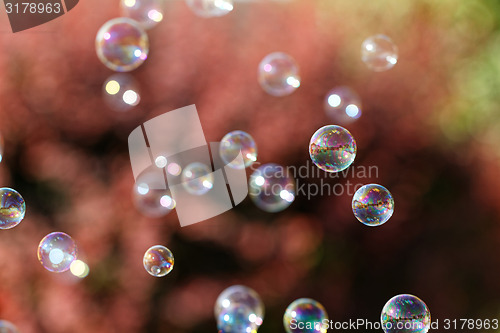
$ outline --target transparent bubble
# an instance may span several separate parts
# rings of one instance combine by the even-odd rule
[[[143,263],[144,267],[149,274],[156,277],[162,277],[166,275],[172,271],[174,264],[174,258],[172,253],[169,249],[164,246],[157,245],[150,248],[146,251],[143,259]]]
[[[131,18],[141,24],[144,29],[150,29],[156,25],[163,20],[163,13],[164,15],[163,4],[164,0],[120,0],[120,8],[122,16]]]
[[[139,86],[134,77],[128,74],[120,73],[110,76],[105,82],[103,86],[103,98],[108,107],[116,111],[122,112],[130,110],[139,104],[140,100]]]
[[[63,272],[69,270],[72,263],[76,258],[77,254],[77,248],[73,239],[68,235],[62,232],[53,232],[44,237],[41,241],[38,248],[38,258],[43,267],[52,272]]]
[[[251,308],[244,304],[233,304],[223,309],[217,318],[217,324],[219,333],[255,333],[260,325],[255,324],[256,317]]]
[[[194,162],[186,166],[183,171],[181,177],[183,186],[190,194],[197,195],[202,195],[206,193],[213,188],[213,175],[211,169],[207,165],[198,162]]]
[[[327,116],[336,123],[343,124],[348,124],[358,119],[361,115],[361,101],[357,93],[348,87],[340,86],[342,87],[337,87],[329,91],[325,98],[324,106]]]
[[[276,52],[268,55],[260,62],[258,70],[258,78],[260,86],[269,94],[275,96],[282,96],[289,95],[295,91],[300,85],[300,79],[298,66],[293,58],[288,54],[280,52]]]
[[[379,34],[368,38],[362,43],[361,54],[362,61],[372,70],[378,72],[389,70],[397,63],[398,57],[398,48],[389,37]]]
[[[223,16],[227,14],[233,10],[233,0],[186,0],[187,5],[195,15],[206,18],[211,17],[218,17]]]
[[[284,315],[283,320],[285,330],[289,333],[319,333],[317,332],[325,333],[327,330],[327,325],[322,325],[324,321],[328,321],[328,316],[324,307],[318,302],[312,299],[306,298],[300,298],[291,303],[287,308]]]
[[[0,320],[0,333],[19,333],[17,327],[10,322],[5,320]]]
[[[269,163],[271,164],[264,164],[254,171],[249,180],[249,193],[250,197],[257,207],[267,212],[278,212],[287,208],[295,199],[295,187],[293,178],[290,175],[287,169],[277,164]]]
[[[339,172],[349,167],[353,162],[355,158],[357,150],[356,142],[349,131],[340,126],[332,125],[327,125],[317,130],[312,137],[310,141],[309,150],[310,156],[314,164],[324,171],[331,172]]]
[[[141,65],[147,58],[149,47],[149,42],[147,34],[141,26],[135,21],[129,18],[115,18],[105,23],[98,31],[95,44],[98,57],[102,63],[112,70],[120,72],[127,72],[135,69]]]
[[[0,188],[0,229],[9,229],[14,227],[18,225],[23,219],[25,215],[26,209],[25,202],[21,195],[16,191],[10,188]]]
[[[229,133],[224,136],[220,143],[220,155],[223,161],[232,168],[238,169],[242,169],[251,165],[257,158],[257,148],[254,139],[247,133],[243,131],[237,130]],[[240,151],[240,149],[243,157],[244,164],[234,161]]]
[[[214,309],[215,318],[223,321],[223,325],[232,321],[234,322],[240,315],[242,313],[246,314],[249,319],[248,322],[244,319],[242,320],[243,324],[253,325],[257,328],[262,324],[264,316],[264,305],[259,295],[251,288],[241,285],[235,285],[225,289],[218,297],[215,304]],[[233,317],[232,312],[237,312]],[[229,317],[225,317],[227,313]]]
[[[381,314],[381,324],[385,333],[425,333],[430,329],[431,318],[429,310],[424,302],[415,296],[407,294],[402,294],[391,298],[385,305]]]
[[[353,197],[352,204],[353,213],[359,221],[368,226],[377,226],[387,222],[394,212],[394,201],[390,192],[383,186],[375,184],[369,184],[363,186],[357,190]]]
[[[133,193],[134,205],[141,214],[148,217],[157,218],[167,215],[170,212],[175,208],[176,204],[175,200],[171,197],[171,193],[167,188],[163,170],[155,166],[152,166],[139,175],[133,187]]]

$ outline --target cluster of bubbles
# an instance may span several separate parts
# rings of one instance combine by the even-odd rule
[[[422,300],[415,296],[407,294],[403,294],[392,297],[384,306],[381,315],[381,324],[385,333],[427,333],[431,324],[431,316],[428,307]]]
[[[143,260],[143,264],[146,271],[151,275],[157,277],[162,277],[166,275],[172,271],[174,264],[174,257],[172,253],[169,249],[164,246],[160,245],[155,245],[150,248],[145,252]]]
[[[307,298],[301,298],[292,302],[287,308],[284,314],[283,323],[285,329],[287,333],[325,333],[328,328],[324,325],[328,320],[328,316],[326,311],[322,304],[313,299]]]
[[[250,177],[249,182],[249,196],[256,206],[267,212],[279,212],[287,208],[295,199],[295,184],[293,179],[286,168],[280,165],[272,163],[268,163],[261,166],[254,171]]]
[[[214,308],[214,313],[219,332],[224,333],[255,333],[262,324],[264,317],[264,305],[259,295],[252,289],[248,287],[240,285],[234,285],[224,290],[217,298]]]
[[[72,237],[62,232],[53,232],[44,237],[41,241],[38,247],[38,258],[43,267],[49,271],[59,273],[64,272],[69,270],[72,264],[77,259],[77,247]]]

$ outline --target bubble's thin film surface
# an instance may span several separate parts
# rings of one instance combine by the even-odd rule
[[[431,322],[431,316],[428,307],[422,300],[415,296],[407,294],[402,294],[391,298],[385,305],[381,314],[381,324],[385,333],[425,333],[429,330]]]
[[[284,96],[289,95],[295,91],[300,85],[299,69],[295,60],[288,54],[281,52],[276,52],[268,55],[260,62],[258,69],[258,81],[262,88],[269,94],[275,96]]]
[[[221,158],[226,165],[236,169],[243,169],[251,165],[257,160],[257,148],[254,139],[247,133],[243,131],[237,130],[229,133],[224,136],[221,141],[219,150]],[[241,151],[244,163],[244,165],[235,161],[235,159],[240,152]]]
[[[103,85],[103,99],[108,107],[115,111],[124,112],[132,109],[139,104],[140,98],[139,85],[133,76],[125,73],[118,73],[110,76]]]
[[[77,248],[73,239],[68,235],[62,232],[53,232],[44,237],[41,241],[38,248],[38,258],[43,267],[50,271],[59,273],[69,270],[72,263],[77,258]]]
[[[165,0],[120,0],[120,7],[121,13],[123,17],[128,17],[138,22],[145,29],[151,29],[163,20],[164,10],[163,5]]]
[[[254,313],[250,307],[244,304],[240,303],[230,304],[227,308],[222,309],[220,313],[217,318],[217,326],[220,333],[255,333],[259,327],[256,323],[256,317]]]
[[[0,333],[19,333],[19,332],[16,326],[10,322],[6,320],[0,320]]]
[[[284,315],[283,320],[284,327],[287,333],[325,333],[327,330],[327,325],[322,325],[328,321],[328,316],[324,307],[318,302],[312,299],[306,298],[300,298],[291,303],[287,308]]]
[[[226,323],[230,321],[225,315],[228,314],[232,320],[237,318],[238,314],[232,315],[233,311],[246,313],[249,318],[249,322],[258,328],[262,324],[264,317],[264,304],[256,291],[248,287],[241,285],[233,285],[233,286],[226,288],[218,297],[214,306],[214,313],[215,317],[218,321],[221,320]]]
[[[18,225],[24,218],[26,210],[26,206],[25,202],[23,198],[16,190],[9,188],[3,187],[5,188],[0,188],[0,229],[9,229],[14,227]]]
[[[250,197],[256,206],[267,212],[279,212],[287,208],[295,199],[295,184],[293,179],[286,168],[276,164],[270,163],[268,164],[264,164],[254,171],[249,180],[249,193]]]
[[[142,64],[147,58],[149,50],[149,41],[146,33],[139,23],[129,18],[122,17],[113,19],[105,23],[99,30],[97,34],[95,44],[98,57],[105,66],[112,70],[120,72],[126,72],[134,70]]]
[[[214,17],[218,17],[226,15],[231,12],[234,8],[233,0],[186,0],[187,5],[196,16],[207,18]]]
[[[328,172],[339,172],[349,167],[353,162],[355,158],[357,150],[356,142],[350,132],[341,126],[333,125],[327,125],[317,130],[310,140],[309,151],[312,162],[321,169]]]
[[[166,275],[171,272],[174,266],[174,257],[172,253],[169,249],[164,246],[160,245],[156,245],[146,250],[143,260],[143,264],[146,271],[151,275],[157,277],[162,277]]]
[[[398,62],[398,48],[389,37],[379,34],[367,38],[362,44],[361,49],[361,56],[362,60],[367,66],[370,69],[377,72],[385,71],[391,69]]]
[[[361,117],[362,111],[361,100],[358,94],[349,87],[341,86],[333,89],[328,92],[325,98],[324,105],[325,111],[328,117],[337,124],[348,124],[353,122]]]
[[[176,203],[167,187],[163,172],[155,166],[151,166],[138,176],[136,181],[134,184],[132,193],[134,205],[139,212],[146,217],[157,218],[165,216],[175,208]]]
[[[197,195],[202,195],[210,191],[213,187],[213,174],[210,168],[206,165],[197,161],[186,166],[182,172],[181,178],[183,186],[190,194]]]
[[[363,186],[356,191],[353,197],[352,204],[353,213],[360,222],[368,226],[376,226],[381,225],[388,221],[393,214],[394,210],[394,200],[390,192],[383,186],[376,184],[369,184]]]

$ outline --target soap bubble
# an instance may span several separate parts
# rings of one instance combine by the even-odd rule
[[[242,169],[251,165],[257,158],[257,148],[254,139],[247,133],[243,131],[237,130],[229,133],[224,136],[220,143],[220,155],[222,160],[231,167],[238,169]],[[244,164],[241,164],[235,161],[235,160],[241,149]]]
[[[162,169],[152,166],[139,175],[133,187],[133,193],[134,205],[140,213],[148,217],[156,218],[161,217],[166,215],[175,208],[176,204],[175,200],[171,197],[171,193],[167,188],[165,177]]]
[[[213,17],[218,17],[223,16],[227,14],[233,10],[233,0],[186,0],[187,5],[195,15],[206,18]]]
[[[353,197],[352,204],[353,213],[360,222],[369,226],[377,226],[387,222],[394,212],[394,201],[390,192],[383,186],[375,184],[369,184],[363,186],[357,190]]]
[[[9,229],[14,227],[18,225],[23,219],[25,215],[26,209],[25,201],[19,193],[13,189],[3,187],[5,188],[0,188],[0,229]]]
[[[217,318],[217,326],[220,333],[255,333],[260,325],[255,324],[256,317],[254,313],[251,308],[244,304],[232,304],[222,310]]]
[[[73,239],[68,235],[62,232],[53,232],[44,237],[41,241],[38,248],[38,258],[43,267],[52,272],[63,272],[69,270],[72,263],[76,258],[77,254],[77,248]]]
[[[135,69],[141,65],[147,58],[149,47],[149,42],[147,34],[141,26],[135,21],[129,18],[115,18],[105,23],[98,31],[95,44],[98,57],[102,63],[112,70],[122,72],[127,72]]]
[[[130,110],[139,104],[140,98],[139,88],[137,83],[133,76],[129,75],[130,74],[118,73],[110,76],[105,82],[103,86],[103,98],[106,104],[113,110],[122,112]]]
[[[162,21],[163,17],[163,0],[120,0],[120,7],[122,16],[131,18],[138,22],[145,29],[150,29]]]
[[[309,150],[310,156],[315,165],[321,169],[328,172],[338,172],[347,168],[351,165],[355,158],[357,150],[356,142],[349,131],[340,126],[332,125],[327,125],[317,130],[312,137],[310,141]]]
[[[317,332],[325,333],[327,330],[327,325],[323,325],[323,321],[328,322],[328,316],[324,307],[318,302],[312,299],[306,298],[300,298],[291,303],[287,308],[284,315],[283,320],[284,327],[287,333],[319,333]]]
[[[293,178],[289,174],[288,169],[276,164],[271,163],[269,164],[264,164],[254,171],[249,180],[249,193],[250,197],[256,206],[267,212],[278,212],[283,210],[289,206],[295,199],[295,187]]]
[[[361,115],[361,101],[357,93],[348,87],[342,86],[330,90],[326,96],[324,104],[325,112],[330,119],[336,123],[344,124],[348,124],[358,119]]]
[[[0,333],[19,333],[17,327],[10,322],[5,320],[0,320]]]
[[[293,58],[288,54],[280,52],[276,52],[268,55],[260,62],[258,70],[258,78],[260,86],[269,94],[275,96],[284,96],[293,93],[300,85],[300,79],[298,66]]]
[[[236,320],[239,316],[239,314],[244,313],[248,315],[251,323],[256,325],[257,329],[262,324],[264,316],[264,305],[259,295],[251,288],[241,285],[233,285],[233,286],[226,288],[217,298],[214,308],[214,314],[217,319],[221,318],[224,323],[231,321],[229,319],[225,320],[225,315],[227,314],[231,316],[231,320]],[[240,313],[232,317],[231,313],[234,312]]]
[[[166,275],[172,271],[174,264],[174,258],[172,253],[169,249],[164,246],[157,245],[150,248],[146,251],[143,259],[143,263],[144,267],[149,274],[156,277],[162,277]]]
[[[202,195],[206,193],[213,188],[213,174],[210,168],[206,165],[197,161],[186,166],[183,171],[181,177],[183,186],[190,194],[197,195]]]
[[[397,63],[398,57],[398,48],[389,37],[379,34],[368,38],[362,43],[361,54],[362,61],[372,70],[378,72],[389,70]]]
[[[429,330],[431,322],[431,316],[429,310],[426,305],[422,300],[415,296],[407,294],[402,294],[391,298],[385,305],[381,314],[381,323],[384,333],[425,333]]]

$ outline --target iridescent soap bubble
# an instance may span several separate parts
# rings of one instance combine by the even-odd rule
[[[164,0],[120,0],[120,7],[122,16],[131,18],[138,22],[145,29],[149,29],[153,27],[163,20],[163,4]]]
[[[341,126],[331,125],[327,125],[317,130],[312,137],[310,141],[309,150],[310,156],[315,165],[321,169],[328,172],[338,172],[347,168],[351,165],[355,158],[357,150],[356,142],[350,132]]]
[[[295,187],[293,178],[290,175],[287,169],[277,164],[269,163],[271,164],[264,164],[254,171],[249,180],[249,193],[250,197],[257,207],[268,212],[278,212],[287,208],[295,199]]]
[[[220,147],[219,149],[220,155],[225,164],[237,169],[242,169],[251,165],[257,158],[257,148],[254,139],[247,133],[243,131],[237,130],[229,133],[224,136],[220,143]],[[241,150],[244,164],[238,163],[235,159]]]
[[[213,188],[213,174],[209,167],[202,163],[198,162],[194,162],[186,166],[182,172],[181,178],[183,186],[190,194],[197,195],[202,195],[206,193]]]
[[[53,232],[44,237],[41,241],[38,248],[38,258],[43,267],[52,272],[63,272],[69,270],[72,263],[76,258],[77,254],[77,248],[73,239],[68,235],[62,232]]]
[[[325,112],[330,119],[336,123],[344,124],[348,124],[358,119],[361,115],[361,101],[357,93],[348,87],[342,86],[341,87],[337,87],[329,91],[325,98],[324,104]]]
[[[165,216],[175,208],[176,203],[167,187],[163,171],[156,166],[152,166],[139,175],[133,187],[133,193],[134,205],[140,213],[148,217],[157,218]]]
[[[128,74],[121,73],[110,76],[105,82],[103,86],[103,98],[106,104],[113,110],[121,112],[127,111],[133,108],[139,104],[140,100],[139,86],[134,77]]]
[[[220,333],[255,333],[259,327],[255,322],[256,318],[255,314],[250,307],[244,304],[233,304],[225,308],[221,311],[217,318],[217,326]]]
[[[172,253],[169,249],[161,245],[157,245],[150,248],[146,251],[143,259],[143,263],[144,267],[149,274],[156,277],[162,277],[166,275],[172,271],[174,264],[174,258]]]
[[[223,16],[227,14],[233,10],[233,0],[186,0],[187,5],[195,15],[206,18],[213,17],[218,17]]]
[[[218,321],[222,321],[221,325],[226,325],[238,321],[246,325],[258,328],[262,324],[264,316],[264,305],[260,297],[257,292],[250,288],[242,285],[234,285],[227,288],[218,296],[214,308],[215,317]],[[242,314],[246,315],[248,320],[246,320]]]
[[[26,209],[25,202],[21,195],[16,191],[10,188],[0,188],[0,229],[9,229],[14,227],[18,225],[23,219],[25,215]]]
[[[398,57],[398,48],[389,37],[379,34],[368,38],[362,43],[361,54],[362,61],[372,70],[378,72],[385,71],[392,68],[397,63]]]
[[[415,296],[407,294],[402,294],[391,298],[385,305],[381,314],[381,324],[385,333],[425,333],[429,330],[431,322],[431,316],[429,310],[426,305],[422,300]]]
[[[327,330],[328,316],[324,307],[318,302],[309,298],[300,298],[291,303],[286,310],[283,319],[284,329],[289,333],[325,333]]]
[[[149,41],[146,33],[139,23],[129,18],[122,18],[113,19],[105,23],[98,31],[95,42],[97,54],[102,63],[112,70],[122,72],[127,72],[135,69],[141,65],[147,58],[149,49]]]
[[[387,222],[394,212],[394,201],[390,192],[383,186],[376,184],[369,184],[363,186],[357,190],[353,197],[352,204],[353,213],[359,221],[368,226],[377,226]]]
[[[19,333],[19,332],[16,326],[10,322],[5,320],[0,320],[0,333]]]
[[[293,58],[288,54],[281,52],[276,52],[268,55],[260,62],[258,70],[258,78],[260,86],[269,94],[275,96],[284,96],[293,93],[300,85],[300,79],[298,66]]]

